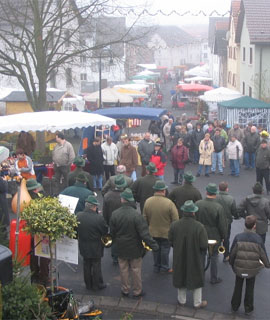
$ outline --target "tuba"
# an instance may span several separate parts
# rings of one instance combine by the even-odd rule
[[[101,241],[105,248],[110,248],[112,245],[112,236],[109,234],[107,234],[101,237]]]

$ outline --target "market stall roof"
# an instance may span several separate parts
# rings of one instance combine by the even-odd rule
[[[148,95],[140,91],[136,90],[129,89],[123,88],[116,88],[118,92],[122,93],[120,94],[125,94],[131,96],[133,98],[148,98]]]
[[[185,71],[185,76],[198,76],[209,77],[209,66],[206,64],[202,66],[197,66],[189,70]]]
[[[137,74],[139,75],[143,75],[156,76],[160,76],[160,73],[158,72],[154,72],[149,70],[145,70]]]
[[[116,119],[135,119],[154,120],[159,120],[160,116],[166,114],[167,110],[165,109],[156,108],[134,107],[117,107],[115,108],[111,108],[99,109],[94,112],[97,114],[107,116]]]
[[[0,133],[12,132],[29,131],[49,131],[54,132],[63,130],[87,127],[91,126],[108,125],[110,126],[115,124],[117,122],[115,120],[101,115],[89,113],[82,112],[62,111],[43,111],[41,112],[33,112],[10,115],[0,117]]]
[[[106,89],[102,89],[102,102],[105,103],[124,103],[126,104],[134,102],[132,97],[125,94],[122,94],[117,91],[117,89],[113,88],[104,88]],[[94,102],[98,101],[99,99],[99,91],[96,91],[96,92],[84,95],[84,97],[85,101]]]
[[[256,109],[254,108],[268,109],[270,108],[270,104],[264,102],[260,100],[255,99],[247,96],[244,96],[239,98],[231,100],[218,103],[219,106],[225,107],[229,109]]]
[[[240,92],[230,89],[224,87],[220,87],[220,88],[215,89],[205,92],[204,95],[199,96],[200,99],[206,102],[219,102],[226,101],[242,97],[242,95]]]
[[[205,85],[197,84],[179,84],[181,85],[177,85],[177,89],[178,87],[181,91],[190,92],[195,91],[197,92],[202,91],[206,91],[213,90],[213,87]]]
[[[155,64],[138,64],[136,65],[145,69],[152,70],[153,70],[157,69],[157,65]]]
[[[125,89],[138,90],[142,90],[149,87],[149,84],[131,83],[129,84],[115,85],[114,88],[121,88]]]
[[[190,82],[203,81],[201,82],[206,81],[212,81],[213,79],[209,77],[203,77],[195,76],[197,77],[185,78],[184,81],[186,82]]]
[[[25,91],[21,90],[16,90],[12,91],[6,96],[2,98],[1,99],[0,101],[7,102],[28,102],[28,99],[26,95]],[[52,89],[47,89],[46,96],[47,102],[57,102],[65,95],[66,91]]]
[[[157,77],[158,76],[154,74],[154,75],[138,74],[130,78],[133,80],[133,79],[136,80],[149,80],[153,79]]]

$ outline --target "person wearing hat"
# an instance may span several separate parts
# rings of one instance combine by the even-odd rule
[[[97,291],[106,288],[106,284],[104,284],[103,279],[101,267],[101,259],[103,256],[104,247],[101,241],[101,237],[108,233],[108,227],[102,215],[97,213],[98,206],[99,204],[97,200],[93,195],[89,195],[85,200],[85,206],[84,210],[77,213],[77,218],[79,223],[78,228],[78,238],[80,254],[82,255],[83,259],[83,263],[84,281],[87,289]]]
[[[145,201],[150,197],[154,195],[154,191],[153,186],[154,186],[156,181],[157,181],[157,176],[156,178],[155,174],[157,171],[155,164],[151,162],[149,162],[149,163],[146,167],[146,171],[147,175],[143,177],[141,177],[134,182],[131,188],[136,202],[140,203],[140,208],[142,214]]]
[[[266,192],[267,190],[267,195],[269,195],[270,189],[269,173],[270,163],[270,149],[266,140],[264,139],[263,139],[256,153],[255,161],[256,167],[256,181],[261,183],[262,186],[263,184],[263,179],[265,180]]]
[[[103,154],[104,162],[103,161],[105,174],[106,181],[108,180],[110,176],[114,176],[115,174],[115,169],[114,165],[118,158],[118,149],[117,147],[110,136],[109,135],[106,139],[106,140],[101,146]]]
[[[116,169],[116,175],[114,176],[112,176],[108,179],[103,187],[101,192],[103,196],[109,191],[115,189],[115,180],[118,175],[122,175],[124,178],[126,182],[128,188],[131,188],[133,183],[133,182],[132,178],[126,175],[126,167],[123,165],[118,165]]]
[[[172,224],[169,231],[169,241],[173,249],[173,284],[175,288],[178,288],[178,303],[183,307],[186,303],[186,294],[187,290],[193,290],[193,303],[195,308],[203,308],[207,306],[207,301],[202,299],[202,289],[204,285],[204,268],[202,256],[206,253],[208,246],[208,239],[205,227],[195,219],[195,214],[198,210],[198,207],[194,204],[192,200],[187,200],[181,208],[183,214],[183,218],[173,223]]]
[[[199,149],[200,142],[204,139],[204,133],[202,129],[202,125],[201,122],[197,122],[195,128],[191,134],[190,141],[190,150],[193,155],[193,162],[194,164],[198,164],[200,156]]]
[[[93,178],[88,172],[84,171],[85,163],[85,159],[82,159],[84,158],[78,156],[74,159],[73,164],[77,165],[76,166],[75,170],[69,172],[68,177],[68,186],[70,186],[74,185],[76,181],[76,177],[77,177],[79,173],[84,173],[87,179],[87,183],[86,185],[89,190],[93,191]]]
[[[191,200],[195,203],[197,201],[202,199],[202,197],[200,191],[195,187],[194,187],[192,183],[196,180],[195,176],[193,176],[192,172],[189,171],[184,174],[184,185],[182,186],[178,186],[171,191],[168,196],[168,198],[174,202],[178,210],[179,217],[180,219],[183,215],[181,208],[185,202],[185,201],[190,200]]]
[[[153,188],[155,192],[153,196],[147,199],[144,205],[143,215],[147,222],[149,226],[149,231],[151,235],[157,242],[159,246],[159,250],[153,253],[154,263],[154,272],[159,273],[168,273],[172,272],[169,266],[169,259],[170,245],[168,239],[168,234],[171,223],[179,219],[177,209],[174,203],[169,199],[165,197],[167,188],[168,188],[162,180],[157,180]]]
[[[237,209],[239,216],[245,218],[246,216],[253,215],[257,218],[256,227],[256,233],[260,235],[265,244],[266,234],[268,230],[268,220],[270,220],[270,204],[269,200],[263,197],[263,189],[262,185],[257,181],[253,187],[253,194],[249,195],[242,200],[238,206]]]
[[[26,181],[26,185],[29,195],[30,193],[31,198],[34,199],[41,197],[43,194],[43,188],[41,184],[36,181],[38,180],[34,179],[29,179]]]
[[[197,220],[202,223],[205,227],[208,235],[208,240],[216,240],[217,244],[214,246],[213,253],[210,259],[210,284],[216,284],[221,283],[222,279],[218,277],[217,263],[218,259],[218,248],[220,244],[225,238],[227,234],[227,222],[225,213],[223,207],[218,203],[216,199],[218,192],[217,185],[213,183],[209,183],[206,188],[206,198],[196,202],[196,206],[198,207],[198,211],[196,214]]]
[[[146,132],[143,139],[139,142],[138,147],[138,152],[140,156],[142,165],[142,170],[141,175],[142,177],[146,175],[146,167],[149,163],[150,158],[154,150],[154,143],[151,139],[150,134],[150,132]]]
[[[109,191],[104,195],[103,208],[103,216],[107,224],[109,225],[112,213],[112,212],[121,207],[121,200],[120,193],[124,191],[124,190],[127,186],[124,176],[120,174],[116,176],[114,181],[115,185],[114,189]],[[113,264],[118,264],[118,259],[115,245],[113,242],[111,249],[111,255],[113,260]]]
[[[157,171],[155,174],[156,177],[161,180],[164,180],[164,168],[166,167],[167,163],[167,158],[165,154],[162,150],[162,144],[160,141],[156,141],[155,145],[154,150],[150,158],[150,162],[154,163],[156,167]]]
[[[83,211],[85,206],[85,200],[89,195],[93,195],[92,191],[88,189],[86,185],[88,180],[83,172],[80,172],[76,178],[76,180],[75,184],[64,189],[60,194],[69,196],[74,197],[79,199],[76,207],[75,212],[76,213],[80,211]]]
[[[138,164],[138,155],[136,150],[134,146],[131,145],[130,140],[127,136],[123,139],[123,144],[124,144],[121,150],[120,163],[120,165],[124,165],[126,168],[126,174],[130,177],[131,177],[134,182],[136,179],[136,168]]]
[[[110,221],[110,232],[112,236],[112,239],[115,244],[118,255],[118,259],[121,279],[121,292],[123,296],[129,296],[131,289],[129,279],[129,272],[130,270],[133,284],[133,298],[141,298],[145,293],[142,287],[141,271],[142,265],[142,256],[144,252],[142,241],[153,250],[158,250],[158,245],[152,238],[149,233],[148,227],[146,222],[142,215],[139,215],[136,209],[135,201],[131,189],[127,188],[120,194],[121,200],[121,207],[113,212]]]

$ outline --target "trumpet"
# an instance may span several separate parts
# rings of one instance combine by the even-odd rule
[[[147,250],[145,251],[152,251],[152,250],[142,239],[142,244],[144,248],[145,249]]]
[[[101,241],[103,244],[105,248],[110,248],[112,245],[112,236],[109,234],[107,234],[101,237]]]
[[[214,248],[217,243],[217,240],[208,240],[208,251],[210,256],[212,256]],[[224,254],[225,252],[225,247],[223,246],[219,246],[218,249],[218,253],[220,254]]]

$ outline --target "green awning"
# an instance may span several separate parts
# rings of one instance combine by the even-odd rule
[[[253,109],[257,108],[266,109],[270,108],[270,104],[247,96],[244,96],[239,98],[231,100],[218,103],[218,106],[225,107],[229,109]]]

